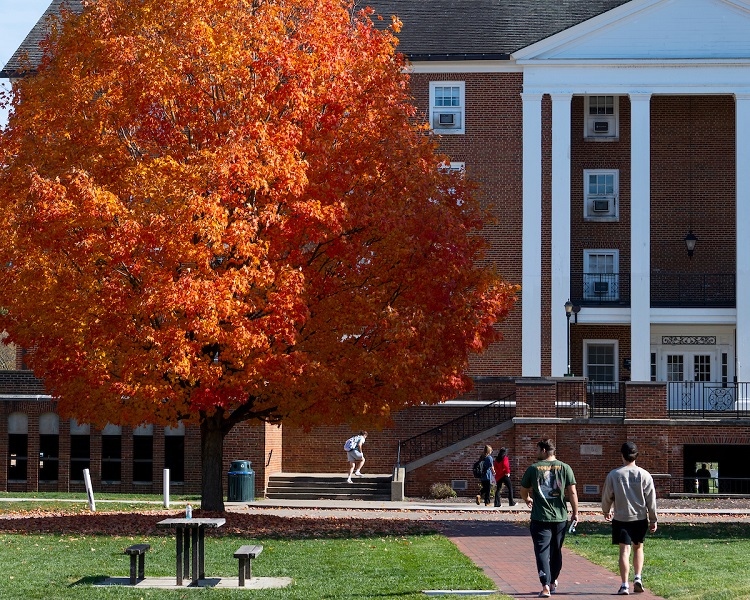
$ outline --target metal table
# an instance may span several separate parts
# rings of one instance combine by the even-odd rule
[[[183,586],[183,565],[185,578],[189,578],[192,571],[192,584],[196,585],[199,579],[205,579],[204,552],[205,554],[204,539],[206,528],[218,528],[225,524],[226,520],[222,518],[168,518],[157,523],[157,527],[176,528],[176,585]]]

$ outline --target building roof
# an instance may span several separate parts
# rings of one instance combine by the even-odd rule
[[[399,50],[415,62],[425,60],[507,59],[511,53],[628,2],[626,0],[358,0],[358,6],[371,6],[389,22],[390,15],[397,15],[405,25],[399,35],[400,43]],[[27,56],[31,67],[39,64],[42,54],[39,45],[46,35],[46,25],[50,16],[59,15],[62,5],[79,12],[82,7],[82,0],[54,0],[0,73],[0,77],[14,77],[23,73],[25,64],[22,57]]]
[[[382,16],[398,15],[404,25],[399,35],[400,43],[399,49],[413,61],[437,59],[486,58],[508,58],[511,53],[630,1],[626,0],[392,0],[370,0],[369,4]]]
[[[29,66],[33,69],[41,62],[43,52],[39,46],[47,34],[47,24],[50,17],[59,16],[63,8],[77,12],[81,12],[83,4],[81,0],[53,0],[47,9],[0,72],[0,78],[10,78],[17,77],[27,71]]]

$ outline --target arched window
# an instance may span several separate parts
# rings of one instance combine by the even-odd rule
[[[70,458],[70,481],[84,481],[83,471],[90,468],[90,426],[87,424],[79,424],[75,419],[71,419],[70,426],[70,439],[71,443]]]
[[[170,481],[178,483],[184,482],[184,472],[185,428],[183,423],[179,423],[176,427],[165,427],[164,433],[165,437],[165,468],[170,469]]]
[[[59,418],[57,414],[53,413],[45,413],[40,416],[39,426],[40,442],[39,449],[40,453],[39,460],[39,482],[53,482],[58,480],[59,464]]]
[[[133,430],[133,482],[144,483],[153,483],[153,425],[149,424],[147,425],[142,425]]]
[[[8,421],[8,450],[9,454],[8,469],[8,481],[26,481],[27,477],[28,441],[28,416],[24,413],[17,412],[9,414]]]

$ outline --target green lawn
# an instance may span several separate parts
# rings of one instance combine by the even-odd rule
[[[725,600],[750,599],[750,523],[710,523],[690,524],[661,524],[656,533],[648,536],[645,543],[644,585],[657,595],[672,599],[685,600]],[[613,572],[618,572],[618,548],[611,544],[610,525],[601,523],[582,523],[578,528],[577,535],[566,537],[566,547]],[[632,567],[630,577],[632,582]]]
[[[103,536],[0,534],[0,598],[39,599],[51,600],[103,598],[139,599],[208,597],[212,598],[295,599],[408,599],[425,598],[420,591],[424,589],[494,589],[494,584],[448,540],[438,535],[305,540],[273,539],[252,540],[248,537],[226,536],[206,539],[206,572],[208,576],[237,577],[237,562],[232,556],[237,547],[249,541],[264,544],[264,552],[253,564],[253,576],[288,576],[294,579],[293,586],[279,590],[186,590],[162,591],[116,587],[92,587],[92,583],[107,576],[128,576],[130,559],[122,554],[123,548],[133,543],[147,542],[153,546],[146,559],[146,576],[174,576],[174,538],[161,536],[132,538]]]

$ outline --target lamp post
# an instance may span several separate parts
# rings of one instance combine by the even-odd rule
[[[689,258],[692,258],[696,243],[698,239],[693,233],[691,228],[686,236],[685,235],[684,241],[686,245],[687,253]]]
[[[567,323],[567,371],[566,376],[571,377],[571,357],[570,334],[570,319],[573,312],[573,304],[569,299],[564,305],[566,315]]]

